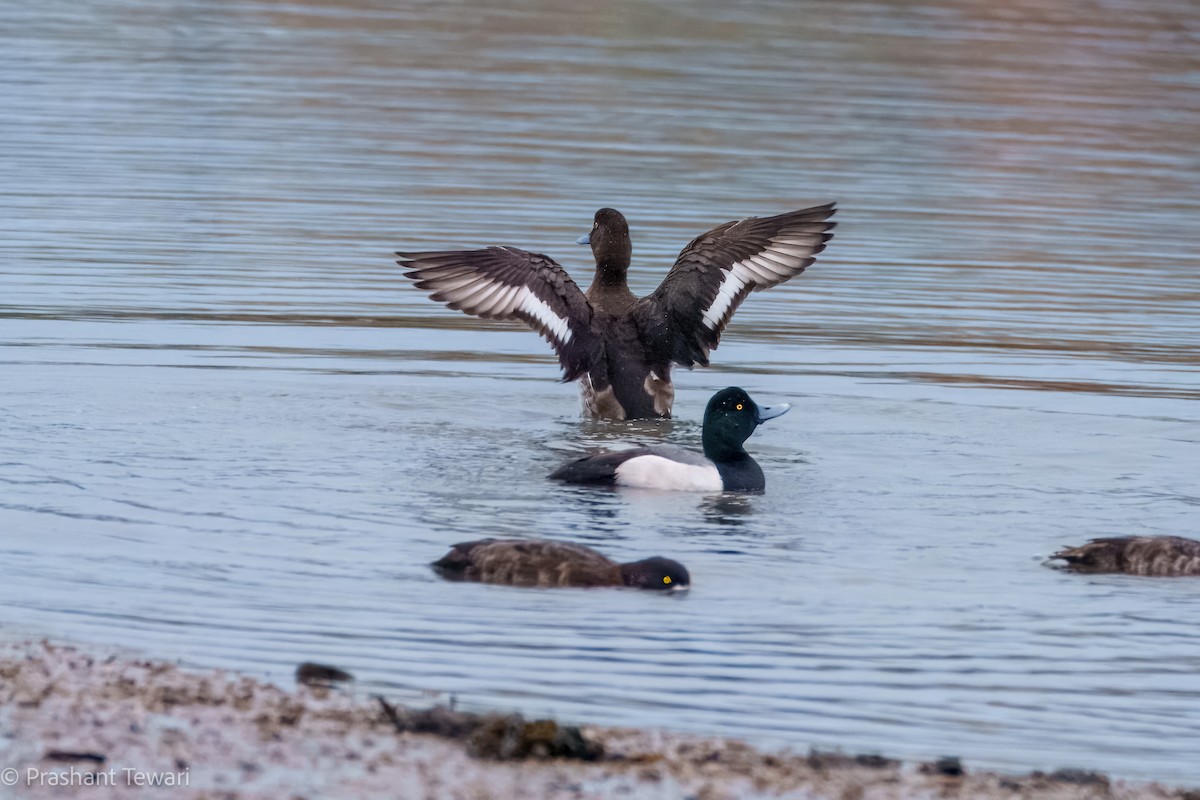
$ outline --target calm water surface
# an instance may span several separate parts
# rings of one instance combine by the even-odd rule
[[[920,757],[951,754],[1002,768],[1073,766],[1200,783],[1200,582],[1061,575],[1039,562],[1057,546],[1111,533],[1200,535],[1200,11],[1185,0],[1095,2],[1074,12],[1035,2],[753,4],[618,2],[578,9],[558,3],[189,2],[37,0],[0,10],[0,563],[0,625],[9,633],[118,644],[195,665],[232,667],[284,681],[300,659],[334,662],[401,700],[454,692],[465,705],[731,735],[770,745],[838,747]],[[707,370],[679,373],[675,423],[629,425],[581,423],[575,387],[561,385],[547,346],[523,329],[471,320],[427,301],[398,275],[390,250],[512,244],[557,256],[586,283],[588,253],[572,244],[602,204],[623,209],[634,227],[634,289],[650,291],[685,241],[717,223],[834,199],[841,204],[837,237],[816,267],[792,284],[749,298]],[[731,383],[796,408],[751,440],[770,481],[766,496],[738,498],[564,490],[543,479],[565,457],[619,440],[697,442],[706,397]],[[686,596],[532,591],[440,583],[424,566],[453,541],[528,533],[586,541],[621,559],[664,553],[689,565],[696,585]]]

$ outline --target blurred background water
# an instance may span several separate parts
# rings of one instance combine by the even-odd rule
[[[45,635],[124,646],[199,666],[226,666],[286,682],[299,659],[330,661],[402,701],[454,693],[464,705],[743,737],[763,745],[839,747],[923,758],[949,753],[998,768],[1085,766],[1133,777],[1200,782],[1200,582],[1062,575],[1039,562],[1057,546],[1104,534],[1196,534],[1200,484],[1200,11],[1186,0],[1116,0],[1075,4],[926,0],[917,3],[505,2],[18,0],[0,11],[0,565],[0,624],[9,636]],[[650,291],[688,239],[728,219],[839,201],[837,236],[814,268],[792,283],[749,298],[707,370],[680,371],[674,423],[585,424],[543,341],[521,328],[471,319],[429,302],[399,275],[390,251],[509,244],[556,256],[587,285],[590,254],[572,244],[600,205],[621,208],[633,225],[635,291]],[[543,479],[563,458],[620,440],[695,444],[707,396],[729,384],[796,407],[750,441],[769,478],[766,496],[737,498],[563,489]],[[440,583],[425,565],[456,540],[529,533],[585,541],[622,560],[660,553],[687,563],[696,583],[686,596],[520,590]]]

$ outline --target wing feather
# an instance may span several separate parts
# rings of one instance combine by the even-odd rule
[[[752,218],[726,223],[696,238],[684,248],[668,275],[655,291],[639,301],[633,310],[644,340],[653,352],[650,357],[689,366],[696,364],[707,365],[709,351],[718,346],[721,333],[742,301],[752,292],[775,286],[803,272],[832,238],[834,203],[770,217]]]
[[[404,275],[414,281],[417,288],[429,292],[431,299],[468,314],[487,319],[520,320],[543,336],[554,348],[564,372],[564,381],[575,380],[586,374],[599,357],[600,339],[593,328],[593,311],[584,294],[559,264],[545,256],[510,247],[490,247],[482,249],[458,251],[398,252],[399,264],[408,269]]]

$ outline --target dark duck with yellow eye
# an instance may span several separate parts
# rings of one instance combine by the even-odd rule
[[[553,588],[558,587],[627,587],[658,590],[677,590],[690,587],[690,575],[684,566],[670,559],[655,557],[627,563],[618,563],[583,545],[547,540],[515,540],[486,539],[454,545],[448,554],[431,565],[446,579],[525,587]]]
[[[1174,536],[1155,536],[1147,537],[1129,536],[1092,539],[1086,544],[1057,552],[1050,558],[1064,561],[1066,569],[1084,573],[1120,573],[1152,577],[1171,577],[1200,576],[1200,541]]]
[[[788,404],[772,407],[759,406],[741,388],[731,387],[719,392],[710,400],[705,411],[702,434],[703,454],[682,448],[664,445],[638,448],[589,456],[567,463],[550,474],[550,478],[571,483],[613,485],[660,489],[694,491],[758,492],[765,490],[765,477],[760,466],[744,449],[743,444],[761,423],[785,413],[791,408]]]
[[[803,272],[832,238],[834,203],[773,216],[728,222],[700,235],[685,247],[657,290],[639,300],[626,283],[632,251],[628,225],[622,213],[607,207],[596,212],[592,231],[578,241],[592,245],[596,275],[585,294],[558,263],[546,256],[510,247],[490,247],[476,250],[397,253],[410,278],[433,299],[479,318],[521,320],[545,337],[555,349],[566,381],[580,380],[586,414],[596,418],[623,419],[670,417],[674,398],[671,367],[706,365],[733,313],[751,292],[773,287]]]

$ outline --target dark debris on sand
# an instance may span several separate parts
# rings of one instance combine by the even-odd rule
[[[464,742],[468,753],[477,758],[500,760],[545,759],[554,758],[596,761],[605,754],[601,743],[586,738],[578,727],[561,725],[552,720],[527,721],[519,714],[480,714],[452,710],[443,706],[416,710],[393,706],[382,697],[375,696],[384,714],[398,732],[430,734]]]

